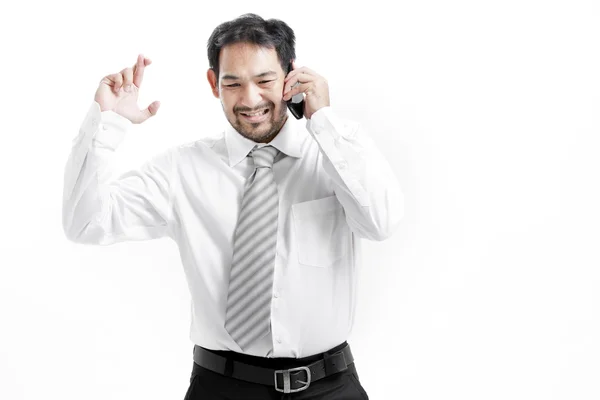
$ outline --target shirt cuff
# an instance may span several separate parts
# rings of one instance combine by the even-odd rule
[[[88,118],[88,125],[87,129],[95,133],[93,137],[96,145],[100,145],[115,150],[121,144],[124,139],[127,132],[132,124],[128,119],[110,110],[106,111],[101,111],[100,106],[95,100],[90,109],[91,118]]]
[[[358,129],[358,124],[340,119],[330,106],[321,108],[311,115],[311,119],[307,120],[307,129],[318,144],[325,158],[324,165],[325,170],[333,177],[328,167],[332,166],[342,180],[338,184],[344,184],[361,206],[368,206],[370,202],[367,194],[359,179],[364,175],[364,156],[360,154],[361,150],[361,145],[357,140],[356,134]],[[334,178],[334,183],[338,180]]]
[[[329,105],[321,108],[312,114],[311,119],[307,119],[307,129],[315,135],[319,135],[325,132],[331,132],[332,138],[335,140],[339,140],[340,136],[340,132],[344,132],[341,128],[341,123]]]

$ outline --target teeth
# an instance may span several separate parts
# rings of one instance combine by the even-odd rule
[[[251,114],[249,113],[241,113],[248,116],[257,116],[261,115],[265,113],[265,110],[262,110]]]

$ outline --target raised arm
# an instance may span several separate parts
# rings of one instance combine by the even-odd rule
[[[170,189],[173,165],[171,151],[166,151],[153,157],[138,168],[115,177],[113,162],[114,153],[124,138],[131,123],[141,123],[156,114],[160,103],[154,102],[144,110],[140,110],[137,104],[138,93],[142,80],[144,69],[151,61],[140,55],[135,65],[118,73],[106,76],[101,81],[92,104],[72,144],[72,148],[65,167],[62,218],[63,227],[66,237],[73,242],[88,244],[106,245],[127,240],[144,240],[162,237],[168,234],[171,205]]]

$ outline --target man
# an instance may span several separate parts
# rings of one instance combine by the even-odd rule
[[[330,105],[327,81],[308,67],[295,68],[295,35],[283,21],[247,14],[216,27],[208,42],[209,68],[206,75],[214,96],[220,100],[229,124],[222,133],[168,149],[134,170],[110,180],[111,157],[132,123],[142,123],[159,111],[158,101],[141,111],[136,101],[145,69],[151,61],[140,54],[134,66],[103,78],[73,146],[65,171],[63,226],[68,240],[86,244],[107,245],[128,240],[144,240],[167,237],[177,242],[191,295],[193,312],[190,338],[194,343],[194,364],[186,399],[273,399],[285,397],[303,399],[366,399],[347,340],[352,329],[356,304],[357,274],[361,264],[360,239],[385,240],[396,230],[403,213],[403,197],[398,183],[388,163],[359,124],[339,118]],[[287,101],[299,94],[304,97],[303,112],[306,122],[289,117]]]

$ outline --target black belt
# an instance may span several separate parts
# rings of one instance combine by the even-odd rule
[[[323,353],[323,358],[308,365],[284,370],[278,370],[251,365],[232,360],[233,368],[229,368],[230,374],[225,374],[228,358],[211,352],[195,344],[193,357],[196,364],[217,373],[246,381],[275,387],[277,391],[285,393],[299,392],[308,388],[310,383],[339,372],[345,371],[354,360],[349,345],[332,354]]]

